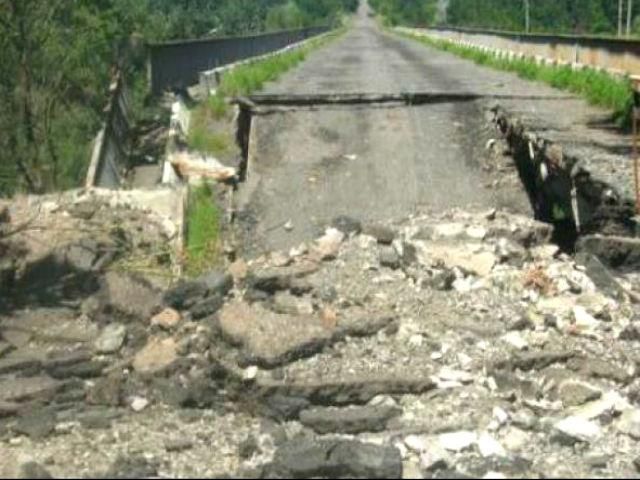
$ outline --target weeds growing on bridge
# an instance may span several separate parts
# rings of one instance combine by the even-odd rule
[[[529,80],[544,82],[556,88],[569,91],[583,97],[593,104],[612,110],[614,118],[621,127],[628,127],[630,123],[633,100],[632,88],[629,80],[624,78],[617,78],[605,72],[587,68],[580,70],[575,70],[568,66],[560,66],[540,65],[530,59],[514,59],[500,58],[493,54],[469,47],[462,46],[445,40],[438,40],[426,37],[403,33],[403,35],[423,43],[473,61],[477,64],[515,73],[522,78]]]
[[[215,266],[220,258],[220,211],[216,205],[213,189],[208,184],[204,183],[191,191],[188,205],[185,268],[187,275],[196,276]]]

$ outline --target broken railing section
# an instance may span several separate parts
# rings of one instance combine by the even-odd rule
[[[103,127],[97,136],[94,144],[85,184],[87,188],[102,187],[116,189],[120,187],[122,180],[122,173],[128,168],[131,148],[131,136],[130,105],[128,91],[124,75],[118,70],[110,87],[109,100],[105,111],[106,119]]]
[[[635,235],[634,205],[630,199],[623,198],[613,186],[593,178],[590,173],[582,165],[579,159],[566,154],[560,145],[556,144],[527,131],[522,123],[499,107],[495,107],[493,111],[495,124],[506,140],[508,144],[535,213],[536,218],[556,225],[556,241],[568,250],[572,250],[578,236],[605,232],[609,235],[630,236]]]

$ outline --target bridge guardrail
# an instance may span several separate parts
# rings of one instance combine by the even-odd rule
[[[86,188],[99,187],[118,189],[121,183],[121,172],[129,167],[129,158],[131,145],[130,138],[130,119],[129,115],[130,107],[128,92],[124,76],[120,70],[115,76],[110,88],[108,105],[105,110],[106,118],[105,122],[95,141],[86,180]]]
[[[527,34],[514,32],[484,29],[449,27],[432,27],[424,30],[435,37],[447,40],[477,45],[496,50],[513,52],[517,55],[523,55],[528,57],[548,59],[558,64],[579,65],[606,70],[614,74],[640,74],[640,41],[631,39],[622,39],[606,37],[541,34]]]
[[[329,31],[331,27],[325,26],[320,26],[301,29],[282,31],[244,37],[231,37],[197,40],[169,42],[149,45],[149,74],[152,94],[157,95],[168,89],[189,87],[198,83],[200,73],[209,70],[245,59],[266,54],[283,48]]]

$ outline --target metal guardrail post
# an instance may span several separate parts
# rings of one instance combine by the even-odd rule
[[[640,177],[638,153],[638,121],[640,117],[640,76],[635,75],[630,77],[633,88],[633,97],[634,103],[633,108],[632,119],[633,131],[632,150],[634,166],[634,180],[636,204],[636,213],[640,213]]]

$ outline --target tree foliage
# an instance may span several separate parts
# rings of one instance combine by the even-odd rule
[[[521,31],[525,28],[525,0],[370,0],[370,4],[388,21],[393,24],[418,25],[430,25],[446,19],[448,25]],[[542,32],[581,34],[614,34],[617,28],[618,0],[529,0],[531,16],[531,27],[533,31]],[[438,7],[447,4],[446,15],[440,18],[436,15]],[[628,0],[624,0],[625,9]],[[640,25],[636,22],[637,27],[640,31]],[[639,5],[635,9],[640,12]]]
[[[531,16],[531,31],[542,32],[581,34],[614,34],[617,26],[617,10],[618,2],[610,0],[529,0]],[[524,0],[450,0],[448,15],[448,22],[454,25],[472,26],[520,31],[524,29],[525,23]]]
[[[0,114],[0,195],[8,195],[18,191],[42,192],[79,185],[88,164],[92,139],[99,129],[114,65],[124,65],[137,88],[136,97],[139,102],[144,90],[145,42],[185,38],[198,38],[209,35],[239,35],[271,29],[293,28],[337,21],[342,13],[357,8],[356,0],[0,0],[0,101],[3,107]]]
[[[381,15],[384,17],[387,22],[393,25],[401,24],[413,26],[425,26],[434,23],[437,7],[437,0],[369,0],[370,5]]]

